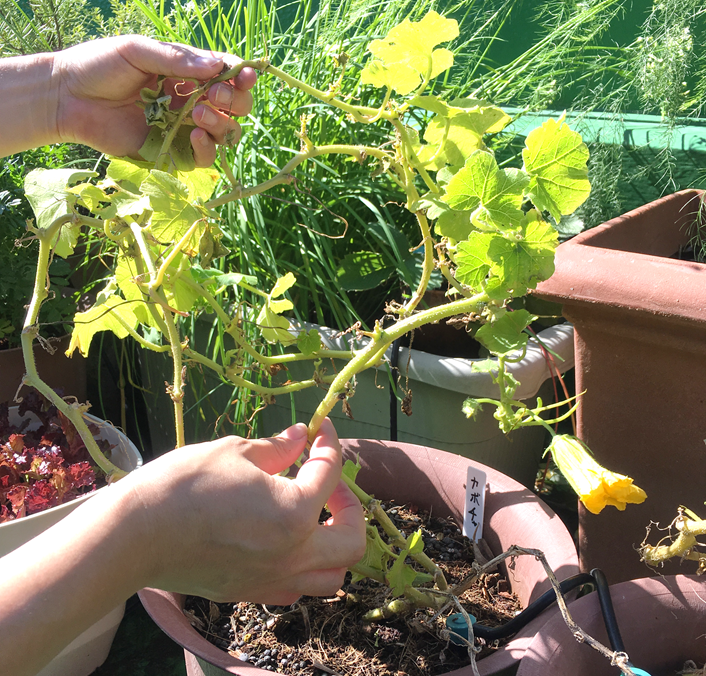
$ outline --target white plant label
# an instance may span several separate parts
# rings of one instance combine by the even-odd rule
[[[482,534],[486,489],[486,473],[470,465],[467,471],[463,534],[470,539],[476,541],[482,538]]]

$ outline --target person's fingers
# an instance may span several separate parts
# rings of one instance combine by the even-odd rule
[[[194,154],[194,160],[197,167],[211,167],[215,161],[217,153],[214,139],[210,136],[206,130],[199,127],[197,127],[190,132],[190,139]]]
[[[176,44],[159,42],[142,36],[133,35],[122,38],[117,44],[117,52],[134,67],[146,73],[159,74],[171,77],[194,78],[200,80],[207,80],[217,75],[223,68],[225,55]]]
[[[286,429],[275,437],[254,441],[244,450],[243,455],[258,468],[269,474],[274,475],[290,467],[305,452],[307,437],[307,428],[303,423],[299,423]]]
[[[346,568],[332,568],[305,572],[298,575],[292,580],[293,588],[302,595],[311,596],[326,596],[334,594],[340,589],[344,582],[346,572]]]
[[[316,553],[316,557],[311,566],[324,569],[343,567],[349,567],[360,561],[365,552],[366,543],[364,514],[360,502],[344,483],[340,482],[329,499],[327,504],[332,516],[326,523],[319,526],[313,534],[313,544],[311,551]]]
[[[233,145],[239,141],[240,137],[240,127],[237,122],[227,115],[206,105],[197,105],[192,112],[192,116],[195,123],[200,127],[206,130],[213,139],[219,143],[226,143]]]
[[[252,95],[250,91],[238,89],[236,79],[236,87],[226,83],[219,83],[211,87],[208,92],[208,98],[212,104],[221,110],[231,115],[244,116],[251,112],[253,100]]]
[[[296,479],[297,486],[304,496],[317,502],[322,506],[329,498],[338,484],[341,473],[341,449],[335,429],[330,420],[326,418],[321,425],[313,442],[309,453],[309,457],[299,470]]]

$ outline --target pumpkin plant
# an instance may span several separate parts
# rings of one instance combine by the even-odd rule
[[[591,191],[587,175],[588,148],[562,118],[546,122],[527,136],[520,168],[501,167],[486,142],[489,135],[500,134],[512,119],[488,101],[467,98],[447,101],[431,93],[433,80],[453,66],[453,52],[439,45],[458,38],[458,23],[431,11],[420,22],[403,21],[384,38],[369,43],[370,59],[360,73],[360,86],[380,89],[379,107],[357,105],[353,93],[342,92],[346,55],[336,57],[341,76],[324,92],[292,77],[265,60],[243,61],[206,83],[196,83],[185,105],[176,112],[161,87],[143,91],[141,104],[152,129],[141,153],[145,161],[113,158],[103,179],[85,172],[36,170],[27,177],[26,191],[37,217],[31,229],[41,243],[36,284],[22,339],[27,363],[26,383],[36,387],[76,424],[96,462],[115,478],[121,475],[96,448],[82,420],[82,405],[58,398],[38,379],[31,349],[39,306],[45,297],[46,269],[52,253],[63,257],[72,250],[82,226],[94,230],[115,248],[113,276],[90,309],[76,314],[69,354],[77,349],[86,356],[95,332],[110,330],[120,338],[131,337],[147,350],[171,353],[174,375],[166,390],[173,403],[177,445],[184,445],[183,397],[186,367],[194,365],[213,370],[221,379],[268,399],[307,388],[323,388],[322,401],[309,423],[310,439],[336,404],[349,408],[357,373],[384,363],[386,351],[395,340],[427,324],[459,315],[481,325],[474,336],[494,357],[475,366],[491,373],[498,386],[498,400],[467,400],[465,409],[470,416],[483,404],[496,406],[495,416],[504,432],[528,425],[550,427],[561,418],[545,419],[559,404],[530,408],[513,397],[518,384],[505,365],[522,358],[527,345],[528,327],[536,317],[524,309],[510,310],[510,303],[552,275],[558,238],[555,225],[582,204]],[[272,289],[258,289],[256,279],[213,265],[223,252],[216,208],[294,183],[308,161],[338,153],[371,167],[372,177],[383,175],[399,187],[401,199],[416,220],[423,263],[420,281],[403,303],[392,303],[370,332],[357,331],[366,342],[362,348],[334,352],[324,347],[317,330],[299,331],[285,315],[293,307],[285,294],[297,282],[291,273],[279,279]],[[278,85],[293,87],[338,111],[346,125],[387,124],[390,141],[381,146],[326,144],[307,135],[308,115],[301,116],[301,147],[283,167],[259,185],[242,185],[221,157],[225,188],[212,195],[222,183],[215,169],[195,169],[188,142],[191,110],[213,83],[233,78],[246,65],[254,68]],[[424,553],[420,533],[405,540],[376,500],[356,486],[354,463],[344,466],[344,479],[362,502],[369,520],[367,554],[352,572],[389,584],[396,599],[370,616],[381,617],[416,606],[440,607],[439,592],[448,589],[443,573]],[[185,341],[180,331],[180,319],[203,307],[216,314],[232,344],[211,355],[201,354]],[[295,361],[311,361],[311,378],[271,387],[270,375]],[[447,280],[447,303],[421,310],[425,290],[435,269]],[[328,375],[322,365],[329,357],[347,360],[340,372]],[[220,296],[231,286],[251,302],[226,303]],[[254,343],[245,333],[246,324],[256,324],[262,339]],[[404,562],[408,556],[419,565],[416,569]],[[382,540],[374,520],[388,536]]]

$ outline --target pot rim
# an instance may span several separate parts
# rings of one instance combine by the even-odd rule
[[[477,466],[487,472],[489,486],[503,489],[502,495],[513,493],[513,503],[525,505],[530,497],[540,505],[547,518],[541,529],[546,534],[549,529],[556,529],[557,539],[566,538],[560,553],[554,552],[554,565],[562,570],[562,577],[578,573],[578,557],[568,530],[549,507],[522,485],[498,471],[462,456],[402,442],[382,442],[378,440],[343,440],[342,445],[351,454],[355,454],[356,446],[368,442],[376,445],[371,448],[370,457],[375,456],[375,447],[384,449],[389,454],[391,443],[394,450],[407,458],[416,459],[430,467],[450,466],[458,470],[469,465]],[[138,594],[147,612],[166,634],[188,652],[228,673],[251,676],[264,671],[251,664],[241,662],[227,652],[211,644],[194,629],[183,612],[184,595],[153,589],[143,589]],[[543,614],[531,622],[500,650],[477,662],[480,675],[497,673],[517,663],[538,631],[548,618]],[[471,676],[472,672],[470,665],[450,672],[447,676]],[[489,527],[491,515],[486,513],[485,526]],[[365,463],[366,457],[361,452],[361,458]],[[508,576],[509,582],[513,584],[513,578]],[[540,588],[533,590],[541,594]]]

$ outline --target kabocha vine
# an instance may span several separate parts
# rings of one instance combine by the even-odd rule
[[[51,252],[62,257],[71,252],[83,225],[97,232],[116,246],[114,275],[89,310],[77,313],[69,354],[77,349],[86,356],[95,332],[110,330],[120,338],[131,337],[147,350],[172,353],[173,378],[167,392],[173,401],[177,444],[184,445],[184,367],[195,364],[212,369],[222,379],[268,399],[309,387],[326,387],[321,403],[308,425],[311,440],[337,401],[347,405],[358,372],[381,364],[392,342],[417,328],[454,316],[471,315],[483,324],[475,336],[497,359],[482,361],[475,367],[492,373],[499,390],[498,400],[467,400],[465,410],[471,416],[483,403],[496,406],[495,418],[505,432],[527,425],[551,426],[555,421],[541,418],[558,405],[530,408],[513,398],[518,384],[505,365],[522,358],[528,341],[527,327],[536,317],[523,309],[511,311],[508,304],[553,274],[557,234],[554,224],[582,204],[590,192],[586,166],[588,151],[580,136],[561,119],[548,121],[526,138],[522,168],[501,168],[483,138],[501,132],[511,120],[501,109],[476,98],[447,101],[427,93],[433,80],[453,66],[453,52],[437,45],[458,38],[458,24],[431,11],[418,24],[405,19],[383,39],[370,42],[371,58],[361,72],[361,84],[383,90],[379,108],[356,105],[341,90],[342,76],[325,92],[293,78],[264,60],[243,62],[194,89],[183,109],[173,111],[159,81],[156,90],[142,90],[142,105],[152,129],[141,153],[145,162],[113,158],[102,181],[85,172],[36,170],[28,176],[26,190],[37,217],[31,229],[41,243],[37,281],[23,336],[27,369],[26,384],[35,386],[75,422],[96,462],[115,478],[120,474],[99,452],[81,419],[82,406],[63,401],[42,384],[34,367],[31,346],[36,333],[37,310],[45,297],[45,276]],[[347,155],[398,185],[405,205],[416,219],[424,260],[420,282],[403,303],[387,309],[393,321],[377,322],[362,349],[347,351],[326,350],[317,331],[297,331],[284,314],[294,307],[284,294],[297,282],[291,273],[279,279],[269,292],[256,288],[256,279],[216,269],[211,262],[223,253],[215,208],[295,181],[295,171],[312,159],[333,154]],[[258,185],[242,186],[221,158],[229,188],[213,198],[220,176],[214,169],[195,169],[189,145],[190,110],[214,82],[232,78],[246,65],[340,111],[351,124],[388,124],[391,141],[379,147],[318,144],[307,135],[307,116],[302,117],[300,151],[270,179]],[[372,578],[390,585],[395,601],[370,613],[373,620],[417,606],[441,607],[449,593],[443,573],[424,553],[421,532],[405,540],[378,503],[355,484],[356,465],[347,463],[343,477],[362,502],[369,520],[367,555],[353,570],[355,576]],[[179,319],[201,306],[217,314],[234,345],[210,356],[198,353],[181,336]],[[269,371],[303,359],[312,363],[312,378],[268,388]],[[439,269],[448,284],[448,302],[438,307],[419,309],[433,270]],[[259,309],[225,309],[217,295],[232,284],[256,298]],[[291,350],[271,357],[245,337],[243,323],[255,321],[266,347],[278,344]],[[323,359],[347,359],[345,367],[332,377],[319,368]],[[429,120],[422,134],[413,121],[421,114]],[[387,543],[379,536],[375,521],[389,537]],[[404,562],[408,556],[419,565],[419,571]]]

